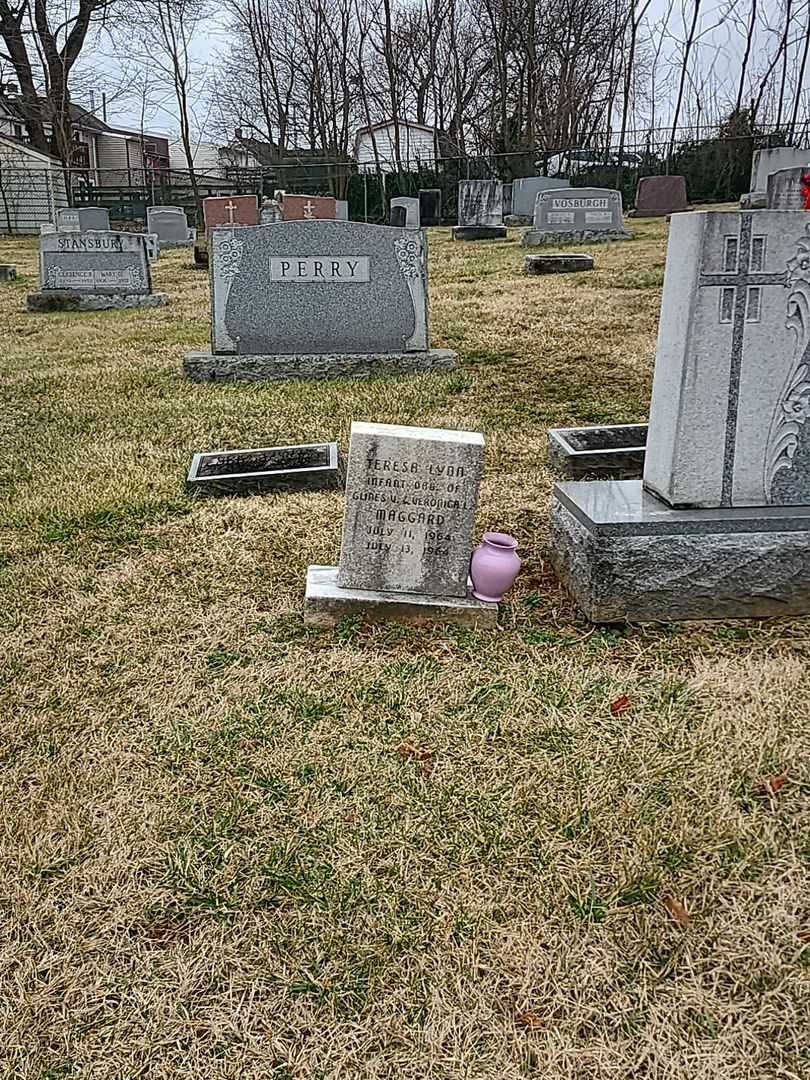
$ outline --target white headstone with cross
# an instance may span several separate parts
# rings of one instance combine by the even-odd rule
[[[716,508],[810,503],[810,211],[685,212],[672,218],[659,334],[644,477],[645,486],[672,506]]]

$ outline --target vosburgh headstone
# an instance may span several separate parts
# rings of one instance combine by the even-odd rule
[[[571,243],[584,244],[630,239],[632,235],[624,226],[622,214],[622,199],[620,191],[598,188],[572,188],[568,190],[556,189],[540,192],[536,198],[533,228],[524,232],[521,242],[524,247],[567,244]]]

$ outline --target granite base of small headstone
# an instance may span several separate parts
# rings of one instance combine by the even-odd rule
[[[555,485],[552,509],[552,556],[558,573],[589,618],[596,622],[747,618],[810,614],[810,381],[806,359],[810,352],[810,222],[805,210],[687,212],[673,216],[670,228],[643,479]]]
[[[4,264],[0,263],[0,282],[7,282],[16,280],[17,274],[17,269],[15,264]]]
[[[538,275],[580,272],[594,270],[594,260],[592,256],[582,253],[556,255],[532,255],[524,257],[524,271],[531,275]]]
[[[460,182],[458,186],[458,223],[452,230],[453,239],[459,241],[502,239],[507,237],[507,230],[503,223],[503,184],[497,180],[469,180]]]
[[[667,216],[676,212],[681,212],[687,209],[687,193],[685,176],[677,175],[657,175],[641,177],[638,182],[633,215],[638,218]]]
[[[159,306],[167,302],[168,296],[162,293],[153,293],[149,260],[144,235],[122,232],[90,231],[84,233],[64,232],[42,235],[40,241],[40,291],[28,295],[26,303],[30,312],[79,311]]]
[[[310,625],[331,627],[348,618],[405,623],[450,622],[468,626],[489,627],[496,625],[498,605],[474,599],[469,588],[468,575],[484,451],[484,437],[479,433],[367,423],[353,423],[347,469],[344,526],[339,567],[309,566],[307,577],[304,619]]]
[[[207,496],[259,494],[270,491],[316,490],[342,487],[342,469],[337,442],[332,442],[194,454],[187,480],[187,488],[194,493]]]
[[[548,431],[548,453],[549,461],[556,471],[571,479],[582,479],[588,477],[627,479],[641,478],[643,470],[648,428],[648,424],[629,424],[571,428],[553,428]]]
[[[420,228],[420,210],[418,198],[402,197],[396,197],[391,199],[390,204],[390,223],[393,225],[401,222],[400,227],[415,228]],[[395,222],[395,211],[404,211],[404,215],[397,214],[397,218]]]
[[[214,381],[272,381],[298,379],[351,378],[377,374],[443,371],[456,367],[457,355],[449,350],[430,349],[428,321],[427,242],[423,231],[361,223],[319,220],[285,222],[248,229],[217,228],[209,231],[212,298],[212,351],[187,354],[183,369],[191,379]]]
[[[419,203],[419,215],[420,227],[434,227],[442,224],[442,194],[441,189],[420,189],[418,193]]]
[[[589,244],[632,239],[632,235],[624,226],[622,212],[622,199],[620,191],[598,188],[574,188],[543,191],[536,196],[533,228],[525,231],[521,239],[521,244],[526,247],[573,244]]]

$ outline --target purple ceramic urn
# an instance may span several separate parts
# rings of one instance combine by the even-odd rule
[[[518,544],[516,540],[507,534],[496,532],[485,532],[482,541],[472,554],[470,569],[470,576],[473,586],[473,595],[480,600],[498,603],[514,582],[521,567],[521,561],[516,551]]]

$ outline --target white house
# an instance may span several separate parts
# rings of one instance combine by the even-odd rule
[[[64,171],[59,160],[9,138],[0,136],[0,232],[16,234],[39,234],[39,225],[55,220],[57,210],[69,205],[65,187]]]
[[[207,177],[225,179],[229,168],[238,168],[244,170],[258,168],[260,164],[254,155],[235,140],[226,146],[220,144],[195,140],[192,144],[192,154],[195,173],[201,178]],[[185,173],[188,169],[188,163],[182,140],[176,139],[169,144],[169,159],[172,172]]]
[[[397,132],[399,143],[399,166],[408,169],[435,166],[437,155],[437,132],[433,127],[402,120],[397,121],[390,120],[357,129],[354,140],[354,156],[362,172],[377,168],[377,162],[386,171],[397,167],[396,138]]]

